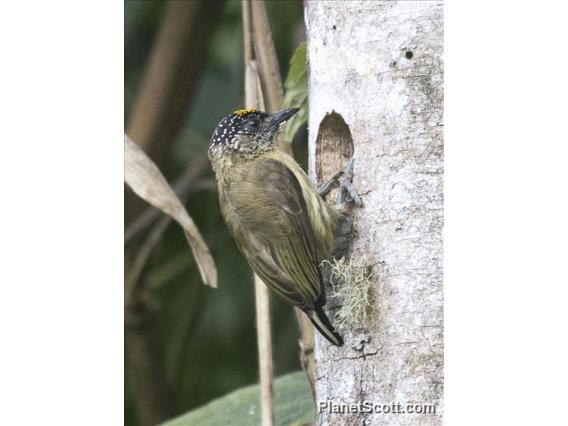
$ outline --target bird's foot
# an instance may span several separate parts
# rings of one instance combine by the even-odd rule
[[[356,207],[362,207],[362,202],[360,197],[352,183],[353,177],[354,159],[351,158],[345,168],[345,169],[336,173],[328,180],[318,187],[318,193],[323,199],[329,192],[329,191],[339,185],[338,205],[341,210],[345,209],[346,204],[350,204]]]
[[[338,203],[341,209],[345,209],[346,204],[349,204],[355,207],[362,207],[362,201],[360,197],[353,184],[353,176],[354,160],[355,159],[351,158],[348,163],[339,179],[339,190]]]
[[[343,217],[339,222],[335,234],[335,239],[336,245],[331,255],[337,259],[344,257],[347,252],[352,238],[353,224],[350,218],[352,207],[362,207],[362,201],[352,182],[353,178],[354,160],[352,157],[347,164],[344,170],[337,172],[327,181],[318,188],[319,195],[323,198],[328,194],[330,190],[339,186],[339,193],[336,208],[342,213]]]
[[[317,190],[320,196],[325,199],[325,198],[329,192],[337,186],[339,185],[339,182],[341,177],[344,173],[344,171],[340,171],[336,173],[329,179],[321,185],[319,186]]]

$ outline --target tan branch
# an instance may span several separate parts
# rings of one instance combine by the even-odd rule
[[[283,100],[283,92],[280,73],[273,40],[272,34],[264,1],[253,1],[251,5],[252,11],[253,39],[255,57],[259,65],[259,72],[266,97],[268,110],[272,112],[279,110],[282,106]]]
[[[283,94],[282,83],[271,30],[264,0],[251,2],[243,0],[243,17],[245,50],[245,85],[251,89],[245,92],[247,100],[247,105],[254,105],[254,93],[255,89],[261,96],[264,88],[266,104],[262,99],[261,105],[265,106],[267,110],[273,112],[281,109],[283,105]],[[315,388],[314,337],[313,326],[303,313],[296,312],[300,333],[300,356],[301,362],[313,391]],[[279,134],[278,146],[289,154],[293,155],[292,145],[285,140],[283,134]],[[246,3],[250,3],[251,10],[245,7]],[[252,44],[252,48],[246,44]],[[256,88],[260,85],[260,89]]]
[[[269,289],[256,274],[254,278],[255,286],[255,300],[257,319],[257,332],[259,365],[260,387],[261,417],[263,426],[270,426],[274,425],[272,347],[271,334]],[[256,53],[253,46],[252,32],[251,11],[251,2],[247,0],[242,0],[242,6],[245,64],[245,106],[263,110],[265,109],[264,99],[260,76],[256,67],[255,57]]]
[[[258,64],[258,71],[265,96],[266,104],[265,106],[267,111],[274,112],[282,109],[283,103],[283,86],[273,40],[272,33],[266,9],[266,5],[264,1],[253,1],[251,4],[252,16],[252,35],[254,48],[255,58]],[[278,147],[288,154],[293,155],[292,145],[286,141],[282,133],[278,137]]]

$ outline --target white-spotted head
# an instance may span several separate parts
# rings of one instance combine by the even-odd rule
[[[280,126],[296,113],[299,109],[289,109],[270,114],[252,109],[242,109],[234,112],[220,121],[215,130],[211,138],[209,149],[209,154],[210,158],[217,152],[234,152],[246,154],[253,154],[265,151],[267,148],[272,146]]]

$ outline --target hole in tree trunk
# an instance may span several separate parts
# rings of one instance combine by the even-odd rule
[[[333,112],[326,114],[319,126],[316,142],[316,176],[318,185],[327,180],[338,171],[343,170],[347,163],[354,153],[353,140],[349,127],[339,113]],[[337,188],[330,192],[326,198],[329,202],[333,203],[337,198]],[[358,165],[355,162],[355,171]]]

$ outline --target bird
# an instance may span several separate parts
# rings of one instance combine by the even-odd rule
[[[208,151],[208,156],[217,181],[220,208],[229,231],[241,252],[260,279],[285,302],[302,310],[321,334],[333,345],[342,346],[344,342],[342,336],[336,331],[324,310],[326,302],[326,292],[320,264],[332,251],[339,224],[345,217],[342,212],[325,201],[304,171],[292,157],[276,146],[276,137],[281,127],[297,112],[298,108],[282,110],[271,114],[251,108],[237,110],[220,121],[212,135]]]

